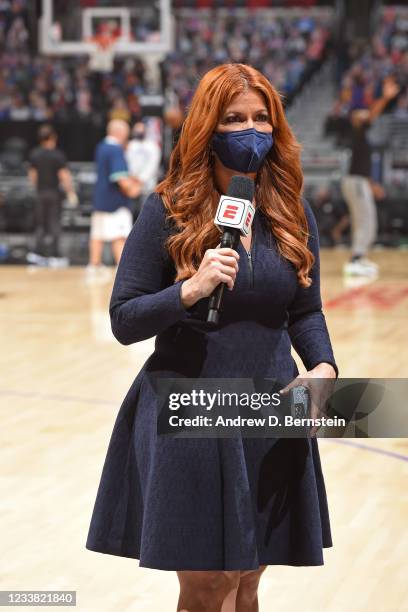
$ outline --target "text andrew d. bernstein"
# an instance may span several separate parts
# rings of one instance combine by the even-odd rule
[[[233,418],[220,416],[215,419],[205,416],[198,416],[191,418],[185,418],[174,415],[169,418],[169,425],[176,427],[265,427],[267,426],[272,427],[279,426],[292,427],[311,427],[315,426],[320,427],[324,426],[331,427],[346,427],[346,419],[336,417],[332,418],[325,417],[315,418],[298,418],[287,415],[281,419],[277,416],[269,415],[268,417],[250,418],[238,416]]]

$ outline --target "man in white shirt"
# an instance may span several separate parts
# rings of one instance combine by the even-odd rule
[[[129,142],[126,149],[126,158],[129,169],[129,174],[141,181],[142,185],[141,199],[144,200],[147,195],[152,192],[157,184],[161,157],[161,150],[156,141],[149,137],[146,133],[146,125],[141,121],[135,124],[132,131],[132,138]]]

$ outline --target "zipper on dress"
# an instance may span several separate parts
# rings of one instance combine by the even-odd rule
[[[251,251],[246,251],[248,260],[250,276],[250,287],[253,288],[254,284],[253,265],[252,260],[252,256]]]
[[[254,277],[253,258],[255,243],[255,226],[253,225],[251,242],[249,251],[244,248],[244,249],[246,253],[248,262],[249,270],[249,285],[250,289],[254,288]]]

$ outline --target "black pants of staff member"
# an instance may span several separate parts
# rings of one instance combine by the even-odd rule
[[[55,190],[44,190],[38,192],[35,204],[35,248],[37,253],[44,256],[59,256],[59,244],[61,233],[61,210],[62,198],[60,192]],[[49,236],[49,240],[45,239]]]

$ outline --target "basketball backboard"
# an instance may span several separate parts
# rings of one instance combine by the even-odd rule
[[[158,53],[167,53],[171,48],[171,21],[170,0],[112,0],[109,7],[98,6],[83,7],[80,0],[72,0],[68,3],[55,0],[42,0],[42,14],[39,27],[40,52],[47,55],[69,55],[90,54],[94,52],[101,36],[107,38],[111,36],[115,55]]]

